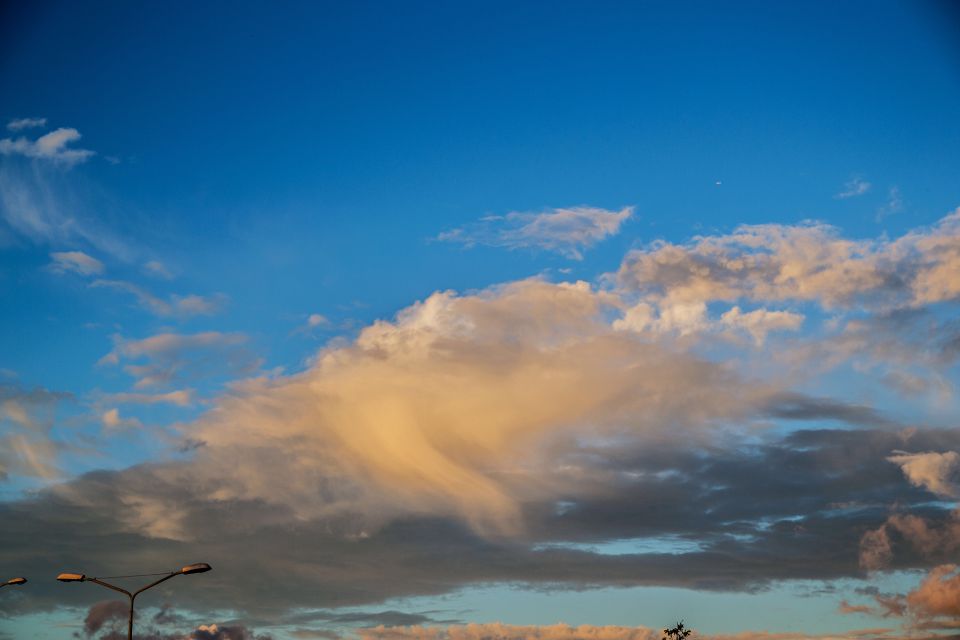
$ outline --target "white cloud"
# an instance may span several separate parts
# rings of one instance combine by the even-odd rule
[[[844,199],[860,196],[868,192],[872,186],[871,183],[859,177],[855,177],[844,184],[843,190],[835,195],[835,198]]]
[[[224,375],[250,375],[262,363],[245,346],[247,336],[237,333],[211,332],[192,334],[163,333],[139,340],[128,340],[117,336],[114,348],[99,360],[100,365],[117,365],[127,360],[124,371],[137,379],[135,387],[139,389],[170,384],[185,378]],[[134,401],[149,402],[148,396],[140,394],[132,394],[117,401]],[[173,393],[158,397],[176,404],[185,400],[184,396]]]
[[[70,272],[85,276],[96,275],[103,273],[104,269],[103,263],[85,253],[78,251],[70,251],[68,252],[56,252],[49,254],[53,261],[49,267],[55,272],[62,274]]]
[[[746,313],[742,312],[739,306],[735,306],[722,315],[720,319],[721,323],[732,328],[745,331],[751,335],[757,345],[763,345],[769,332],[776,331],[795,331],[799,329],[804,319],[802,314],[785,311],[772,311],[765,309],[757,309]]]
[[[0,139],[0,155],[20,155],[30,158],[48,160],[67,165],[71,165],[83,162],[93,156],[95,152],[85,149],[68,148],[67,145],[78,140],[83,136],[75,129],[71,128],[59,128],[34,140],[30,140],[24,137]]]
[[[186,317],[202,315],[213,315],[220,312],[227,303],[228,299],[226,295],[219,293],[208,296],[202,296],[193,294],[185,295],[173,294],[166,299],[160,298],[141,287],[132,283],[124,281],[99,279],[92,282],[89,286],[97,288],[107,288],[125,292],[133,295],[143,308],[158,316],[165,317]]]
[[[291,335],[302,334],[310,336],[319,331],[332,328],[332,322],[324,315],[317,313],[312,313],[307,316],[304,322],[299,325],[292,331]]]
[[[150,260],[143,265],[145,272],[152,276],[166,280],[170,280],[173,279],[173,275],[169,269],[161,262],[157,260]]]
[[[118,408],[113,408],[104,412],[101,416],[102,423],[105,428],[112,431],[130,428],[138,428],[143,426],[141,422],[134,418],[121,418]]]
[[[15,132],[31,128],[45,127],[47,122],[47,118],[21,118],[19,119],[14,119],[8,122],[7,129]]]
[[[878,222],[891,215],[904,211],[904,203],[901,192],[898,186],[894,186],[889,189],[887,201],[884,205],[877,210],[876,219]]]
[[[685,246],[662,242],[628,254],[615,278],[623,292],[641,295],[644,302],[663,306],[743,300],[762,302],[811,302],[825,309],[850,308],[886,310],[919,306],[960,298],[960,210],[956,210],[929,229],[912,232],[896,240],[850,240],[840,237],[836,228],[817,222],[798,225],[751,225],[738,227],[732,234],[699,237]]]
[[[569,208],[558,208],[538,213],[528,212],[511,212],[504,216],[488,216],[473,224],[439,234],[438,240],[462,243],[470,247],[477,244],[513,249],[524,248],[536,248],[554,252],[575,260],[583,259],[582,252],[608,237],[617,234],[622,224],[632,216],[634,207],[626,207],[618,211],[614,211],[593,207],[582,206]]]
[[[886,459],[898,465],[912,485],[924,488],[942,497],[955,498],[960,497],[960,489],[955,482],[960,474],[960,453],[954,451],[913,453],[897,452]]]
[[[171,404],[177,406],[186,407],[192,405],[194,401],[194,391],[191,389],[182,389],[159,394],[139,393],[116,393],[105,396],[105,399],[110,402],[120,404],[143,404],[147,405],[162,404]]]
[[[89,246],[128,263],[135,252],[128,242],[101,221],[103,211],[111,208],[114,204],[102,200],[91,203],[88,189],[76,189],[82,177],[60,171],[53,163],[43,163],[25,167],[23,163],[0,163],[0,223],[0,237],[8,229],[14,234],[41,245],[50,245],[56,248],[64,246]]]

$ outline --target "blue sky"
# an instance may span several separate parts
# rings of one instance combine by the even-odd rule
[[[384,624],[425,638],[451,623],[664,627],[681,616],[704,634],[755,633],[846,634],[872,627],[875,637],[951,628],[957,614],[928,607],[956,535],[958,297],[960,44],[957,13],[947,3],[849,2],[837,3],[289,3],[45,3],[0,11],[0,388],[0,507],[19,527],[1,535],[0,569],[9,573],[42,572],[26,588],[3,590],[1,628],[15,638],[108,637],[116,618],[82,628],[89,607],[107,595],[54,584],[42,576],[93,562],[104,574],[217,557],[216,572],[155,595],[181,613],[154,623],[171,638],[316,637]],[[244,568],[230,559],[260,557],[285,540],[273,581],[295,572],[297,597],[240,586]],[[723,497],[763,487],[751,510]],[[99,533],[65,546],[72,521]],[[625,575],[604,563],[617,556]]]

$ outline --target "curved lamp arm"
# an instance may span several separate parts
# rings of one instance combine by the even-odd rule
[[[3,583],[0,583],[0,588],[8,586],[18,586],[23,584],[27,582],[27,579],[23,577],[16,577],[10,579]]]
[[[210,571],[211,567],[204,562],[186,566],[179,570],[170,573],[132,593],[95,577],[89,577],[84,574],[61,573],[56,579],[63,582],[91,582],[125,595],[129,598],[130,604],[128,626],[128,639],[133,640],[134,604],[136,596],[145,591],[177,575],[186,575]]]

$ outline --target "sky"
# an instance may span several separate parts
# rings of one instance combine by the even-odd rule
[[[24,575],[29,583],[0,590],[0,639],[125,638],[126,606],[95,584],[57,583],[60,571],[104,577],[167,572],[208,561],[213,572],[175,577],[138,598],[136,635],[143,640],[654,640],[680,619],[703,640],[890,640],[956,637],[960,624],[960,314],[960,12],[948,2],[834,2],[171,2],[5,3],[0,14],[0,581]],[[133,589],[151,577],[116,578]]]

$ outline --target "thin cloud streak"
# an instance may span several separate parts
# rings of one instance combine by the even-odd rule
[[[210,296],[202,296],[194,294],[184,295],[172,294],[166,300],[153,294],[142,287],[127,281],[98,279],[90,283],[91,288],[98,288],[111,289],[127,293],[135,297],[141,307],[154,314],[161,317],[183,317],[214,315],[218,313],[226,306],[228,299],[226,295],[218,293]]]
[[[51,270],[60,274],[71,272],[84,276],[98,275],[104,272],[105,267],[103,263],[89,255],[79,251],[70,251],[68,252],[56,252],[49,254],[53,261],[50,265]]]
[[[866,194],[871,188],[871,183],[859,177],[855,177],[844,184],[843,190],[835,195],[835,198],[840,199],[846,199],[860,196]]]
[[[524,212],[512,212],[502,216],[488,216],[473,224],[441,233],[436,238],[441,241],[456,242],[467,246],[482,245],[512,249],[532,248],[553,252],[574,260],[582,260],[584,251],[606,238],[617,234],[622,224],[633,216],[634,207],[626,207],[616,212],[594,207],[577,207],[553,209],[538,213]]]
[[[38,128],[45,127],[47,122],[47,118],[21,118],[10,120],[6,126],[8,130],[15,132],[31,128]]]

